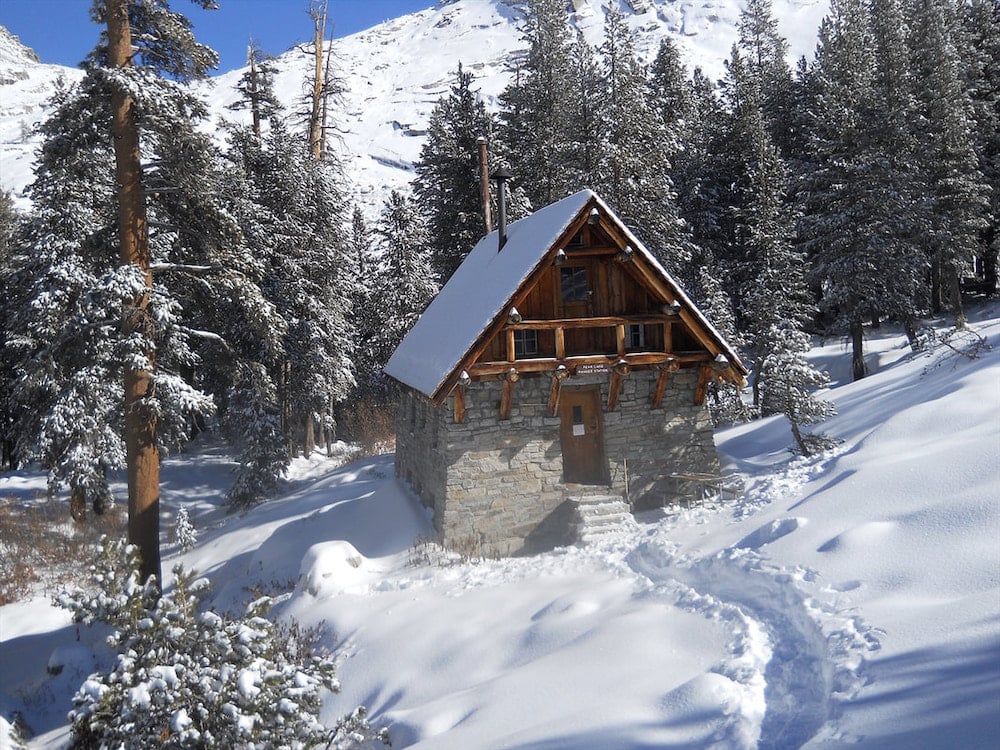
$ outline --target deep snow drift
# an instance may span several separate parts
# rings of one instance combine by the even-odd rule
[[[816,349],[813,357],[831,371],[839,414],[821,427],[845,442],[825,456],[807,459],[790,455],[788,426],[776,418],[724,430],[716,437],[728,470],[743,476],[747,491],[732,504],[650,512],[602,543],[520,559],[460,561],[421,541],[432,533],[424,510],[392,476],[391,455],[340,466],[326,458],[298,459],[282,496],[241,516],[226,516],[221,505],[232,465],[221,447],[212,444],[167,462],[164,472],[164,539],[179,507],[186,507],[199,533],[198,545],[185,555],[165,541],[165,571],[180,560],[214,580],[216,608],[238,608],[260,590],[279,597],[279,615],[326,626],[328,646],[339,649],[343,693],[329,698],[323,718],[331,721],[359,704],[367,704],[376,723],[389,725],[395,748],[582,748],[757,747],[996,748],[1000,729],[1000,368],[1000,305],[994,302],[974,315],[973,333],[919,355],[910,353],[902,336],[888,331],[868,338],[870,377],[856,383],[844,381],[849,355],[840,340]],[[103,660],[99,632],[76,629],[42,597],[0,608],[0,709],[8,720],[17,710],[37,734],[32,747],[60,747],[67,739],[64,715],[73,689]],[[21,472],[0,478],[0,494],[29,498],[45,484],[39,475]],[[46,664],[64,665],[60,675],[47,675]]]

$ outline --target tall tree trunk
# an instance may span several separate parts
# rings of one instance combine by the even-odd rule
[[[304,458],[309,458],[315,447],[315,427],[313,414],[310,412],[306,414],[304,430],[303,452]]]
[[[327,14],[326,1],[320,2],[315,0],[309,14],[314,22],[314,61],[315,65],[311,101],[311,107],[309,125],[310,150],[314,158],[319,160],[322,155],[323,128],[322,117],[322,110],[324,95],[324,66],[323,62],[325,31]]]
[[[940,259],[935,256],[931,261],[931,266],[930,270],[931,278],[931,311],[935,314],[940,314],[944,308],[943,302],[942,281],[942,271]]]
[[[961,292],[961,284],[959,275],[953,263],[947,263],[944,268],[944,272],[949,291],[950,300],[955,317],[955,324],[956,328],[962,330],[967,327],[967,319],[964,311],[964,307]]]
[[[251,105],[252,125],[253,133],[259,142],[261,135],[260,95],[259,93],[258,78],[259,74],[257,68],[256,62],[257,52],[256,45],[251,41],[248,51],[248,60],[250,67],[249,96]]]
[[[919,352],[922,348],[916,329],[912,315],[907,314],[904,319],[903,323],[908,342],[912,352]]]
[[[852,344],[852,362],[853,380],[857,381],[865,377],[866,373],[863,345],[863,325],[860,319],[850,322],[850,333]]]
[[[137,369],[126,363],[124,390],[126,459],[129,502],[128,541],[138,547],[141,558],[140,574],[143,581],[152,575],[162,582],[159,543],[159,458],[156,436],[156,418],[147,401],[153,390],[152,374],[155,353],[150,349],[147,354],[150,369]],[[115,86],[112,93],[112,131],[116,165],[116,177],[119,193],[119,224],[120,256],[123,263],[137,266],[144,276],[146,289],[126,309],[123,320],[123,332],[126,337],[136,332],[151,334],[152,322],[148,311],[152,284],[144,194],[142,186],[138,127],[136,122],[135,103],[124,89]],[[114,67],[131,67],[132,44],[128,13],[129,0],[108,0],[107,5],[108,49],[110,64]]]

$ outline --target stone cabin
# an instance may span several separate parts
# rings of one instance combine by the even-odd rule
[[[574,541],[574,498],[591,493],[618,494],[635,510],[683,500],[693,491],[689,482],[676,475],[719,474],[719,462],[704,398],[707,384],[714,379],[742,383],[747,372],[739,358],[668,273],[595,192],[583,190],[489,234],[478,243],[395,351],[384,371],[402,385],[396,436],[396,472],[433,512],[435,528],[443,545],[491,555],[529,553]]]

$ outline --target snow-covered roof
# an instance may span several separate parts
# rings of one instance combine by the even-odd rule
[[[588,206],[596,206],[601,213],[613,221],[647,263],[659,273],[687,311],[696,317],[731,362],[742,369],[737,356],[664,268],[593,191],[586,188],[507,226],[507,242],[499,253],[496,230],[481,239],[425,311],[394,352],[384,370],[389,376],[429,397],[434,398],[440,388],[462,363],[469,351],[507,306],[560,238]]]

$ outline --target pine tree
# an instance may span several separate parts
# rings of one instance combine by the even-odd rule
[[[241,97],[228,108],[232,110],[249,110],[251,114],[252,132],[260,139],[262,123],[277,115],[282,108],[273,88],[273,80],[276,71],[272,63],[274,57],[260,50],[255,40],[251,39],[247,51],[247,68],[235,87]]]
[[[911,5],[910,42],[914,75],[919,84],[916,89],[917,109],[920,116],[917,129],[918,168],[922,177],[922,186],[926,194],[921,235],[932,266],[933,287],[932,302],[936,309],[946,298],[954,313],[957,328],[966,326],[960,290],[960,279],[971,271],[972,260],[978,252],[978,237],[988,226],[989,188],[984,182],[972,135],[973,117],[972,100],[963,85],[961,70],[962,65],[955,42],[956,28],[954,9],[948,0],[917,0]]]
[[[739,36],[737,46],[746,63],[746,72],[754,78],[754,85],[760,96],[760,105],[769,128],[770,136],[784,158],[788,156],[792,140],[793,104],[793,84],[791,72],[786,60],[788,45],[778,30],[777,20],[774,15],[771,0],[748,0],[741,13],[738,25]]]
[[[312,159],[305,136],[291,134],[276,118],[260,142],[248,131],[234,130],[230,158],[247,181],[246,196],[236,207],[250,253],[257,259],[260,288],[280,323],[273,327],[280,332],[280,342],[267,362],[270,385],[255,373],[246,383],[260,382],[250,393],[269,394],[274,387],[289,455],[297,442],[294,436],[308,433],[310,422],[325,432],[332,430],[333,405],[345,398],[354,384],[351,310],[354,270],[347,257],[347,238],[343,230],[343,203],[334,163]],[[309,434],[300,443],[309,451]],[[259,493],[252,495],[254,502],[264,496]],[[233,494],[233,502],[245,504]]]
[[[715,269],[727,296],[731,300],[737,291],[734,285],[728,283],[726,272],[719,264],[731,245],[731,215],[728,197],[733,186],[733,179],[724,156],[727,142],[727,117],[717,93],[715,84],[696,68],[690,82],[690,114],[683,127],[682,146],[675,156],[676,161],[673,177],[677,192],[679,213],[690,228],[694,254],[693,265]]]
[[[381,323],[373,340],[373,359],[379,370],[386,364],[392,353],[440,288],[431,265],[422,226],[413,202],[394,190],[385,203],[375,230],[379,264],[375,271],[373,283],[373,304],[377,305],[381,318]]]
[[[0,302],[0,470],[7,469],[14,470],[18,468],[17,448],[16,411],[13,394],[16,378],[13,316],[15,308],[8,293]],[[19,212],[15,209],[12,197],[7,191],[0,190],[0,286],[6,290],[11,290],[13,281],[9,278],[14,252],[14,243],[20,219]]]
[[[360,209],[355,207],[352,219],[350,263],[359,282],[355,287],[352,305],[355,339],[354,347],[357,388],[357,398],[352,400],[364,399],[385,400],[385,389],[387,384],[380,371],[385,361],[379,361],[375,346],[383,320],[380,308],[375,298],[374,276],[378,261],[373,250],[373,233]]]
[[[809,335],[792,327],[776,324],[763,334],[772,342],[767,347],[772,353],[765,358],[762,365],[762,377],[765,401],[769,404],[771,413],[782,414],[788,419],[798,450],[803,455],[808,456],[833,447],[837,442],[821,434],[809,434],[802,431],[802,426],[818,423],[836,413],[832,402],[815,396],[815,390],[829,384],[828,376],[814,368],[805,357],[810,347]]]
[[[450,93],[438,102],[431,114],[427,136],[415,172],[414,190],[425,214],[428,242],[434,253],[434,269],[439,278],[446,281],[479,239],[486,233],[482,217],[482,194],[480,184],[477,138],[492,136],[493,119],[472,87],[474,78],[459,65]]]
[[[601,145],[598,191],[670,271],[682,279],[690,281],[693,275],[689,266],[691,251],[685,227],[678,216],[669,169],[667,150],[668,137],[662,121],[651,106],[645,71],[636,59],[631,40],[631,33],[620,12],[613,8],[606,16],[604,41],[601,47],[603,82],[600,110],[606,142]]]
[[[143,99],[171,93],[169,85],[161,88],[159,75],[168,74],[177,82],[203,76],[219,62],[216,53],[195,42],[188,19],[171,11],[166,1],[133,4],[127,0],[94,0],[92,16],[107,26],[103,47],[99,47],[94,59],[106,66],[111,96],[111,131],[115,156],[118,209],[119,254],[123,262],[140,273],[144,289],[134,291],[130,308],[123,314],[125,338],[134,339],[125,370],[125,436],[129,499],[129,538],[142,552],[142,576],[159,575],[159,457],[156,432],[157,416],[152,400],[156,357],[154,342],[141,340],[154,325],[150,308],[152,285],[148,231],[144,199],[138,114]],[[212,0],[197,0],[203,8],[215,7]]]
[[[572,90],[568,103],[568,119],[573,125],[567,135],[566,174],[567,184],[579,187],[594,187],[600,184],[600,171],[607,134],[606,119],[601,115],[603,81],[599,64],[594,50],[581,31],[577,30],[575,39],[570,52],[570,69]]]
[[[958,4],[961,32],[957,40],[960,58],[966,62],[961,68],[964,86],[972,102],[973,134],[975,147],[984,182],[991,187],[988,225],[980,233],[977,269],[983,291],[989,294],[998,292],[998,266],[1000,262],[1000,6],[993,0],[967,0]]]
[[[526,15],[525,41],[528,47],[526,59],[500,97],[502,130],[502,160],[508,164],[531,207],[540,208],[562,198],[580,186],[569,184],[567,166],[570,137],[574,124],[570,121],[572,84],[570,32],[564,2],[560,0],[529,0]]]
[[[833,5],[834,13],[823,22],[817,56],[809,84],[814,93],[808,121],[810,152],[801,185],[803,217],[800,228],[813,264],[813,280],[823,291],[822,306],[837,327],[847,330],[852,342],[852,367],[855,380],[864,377],[864,320],[889,315],[906,322],[916,315],[922,263],[911,240],[921,227],[914,200],[918,190],[924,189],[912,171],[906,126],[907,82],[894,58],[901,53],[886,28],[893,24],[890,4],[884,4],[885,20],[874,23],[867,4],[861,0],[844,0]]]

